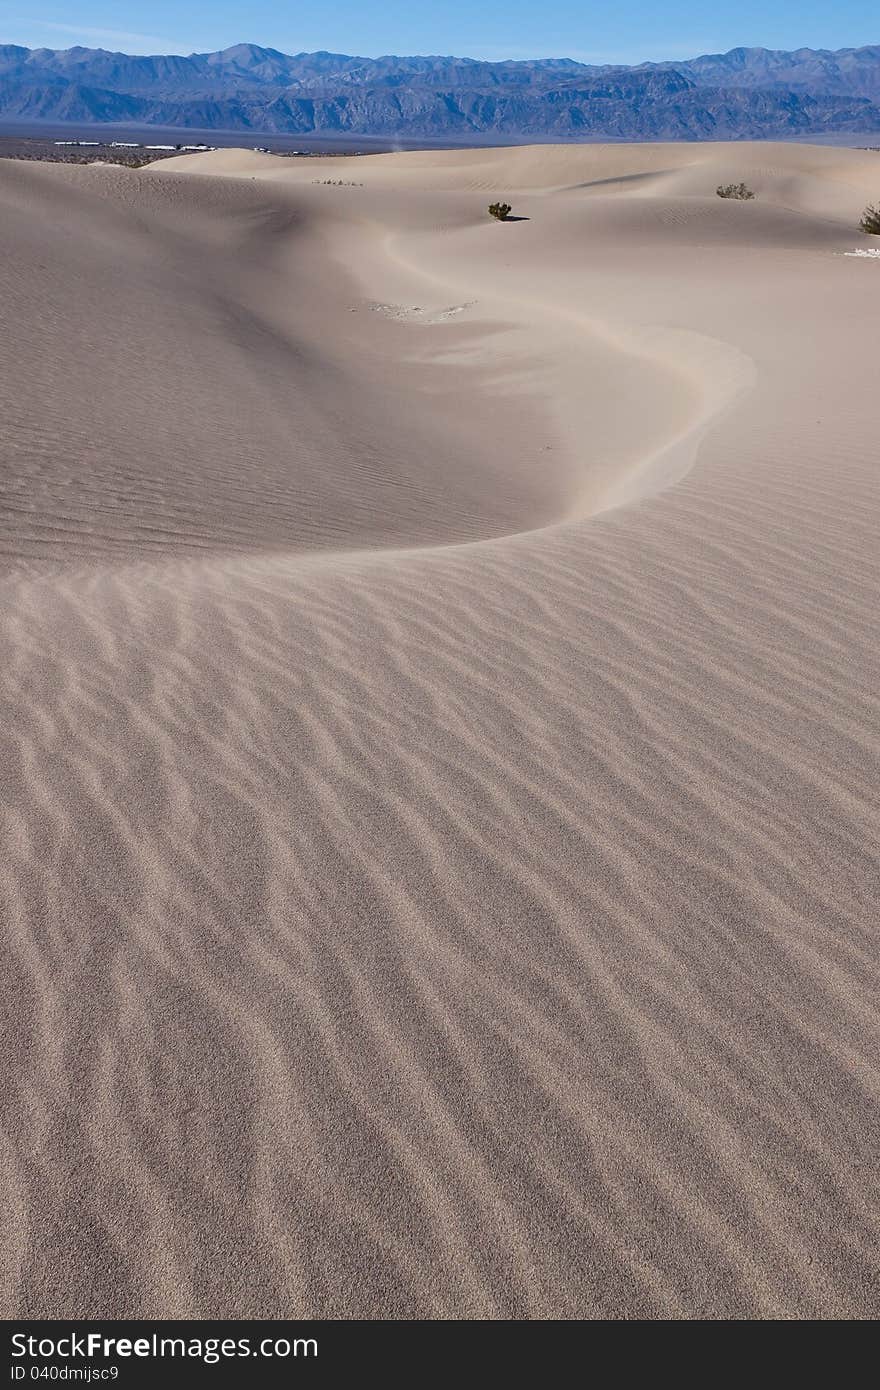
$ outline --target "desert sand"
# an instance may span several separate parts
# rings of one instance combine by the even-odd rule
[[[880,198],[880,154],[794,144],[521,147],[299,161],[225,150],[136,171],[0,162],[2,693],[4,1309],[9,1317],[862,1318],[880,1313],[880,962],[878,958],[880,677],[879,265],[856,226],[864,205]],[[754,202],[718,200],[715,185],[745,179]],[[501,195],[522,220],[493,223],[485,206]]]

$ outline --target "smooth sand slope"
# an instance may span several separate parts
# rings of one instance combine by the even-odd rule
[[[853,230],[864,204],[880,196],[880,155],[796,145],[525,148],[296,161],[225,150],[140,171],[0,163],[2,758],[4,1310],[33,1316],[620,1317],[874,1317],[880,1310],[878,819],[880,544],[879,264],[841,253],[874,244]],[[507,194],[524,220],[501,226],[486,218],[487,193]],[[715,184],[745,178],[760,196],[743,204],[716,199]]]

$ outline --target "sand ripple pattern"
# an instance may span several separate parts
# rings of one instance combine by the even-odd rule
[[[878,1105],[875,800],[864,770],[876,759],[877,659],[857,607],[805,655],[798,615],[786,612],[782,563],[744,623],[714,536],[704,542],[718,579],[694,587],[669,563],[656,517],[642,535],[638,571],[621,579],[619,525],[604,528],[588,563],[571,534],[421,566],[386,565],[310,580],[271,566],[161,577],[134,571],[66,585],[31,583],[18,591],[2,693],[17,716],[3,731],[7,834],[9,1140],[22,1211],[18,1305],[33,1312],[322,1313],[332,1316],[854,1316],[876,1311]]]

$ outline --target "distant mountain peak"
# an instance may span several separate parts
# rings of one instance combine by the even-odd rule
[[[78,47],[57,51],[0,44],[0,119],[130,120],[168,125],[284,132],[332,131],[416,138],[500,136],[645,139],[756,138],[844,131],[880,132],[880,44],[834,51],[800,49],[789,52],[748,46],[684,61],[615,65],[587,65],[570,58],[490,61],[446,55],[360,57],[323,51],[293,55],[244,41],[214,53],[142,56]]]

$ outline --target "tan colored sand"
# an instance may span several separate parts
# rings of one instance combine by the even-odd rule
[[[39,1316],[616,1317],[874,1317],[878,1297],[878,810],[880,547],[877,356],[880,268],[840,253],[871,244],[852,227],[880,188],[880,155],[797,145],[517,148],[297,162],[225,150],[140,171],[0,163],[2,690],[5,1227],[2,1272],[5,1311]],[[487,192],[507,194],[524,220],[503,227],[486,219]],[[748,205],[717,200],[714,185],[746,178],[760,195]]]

